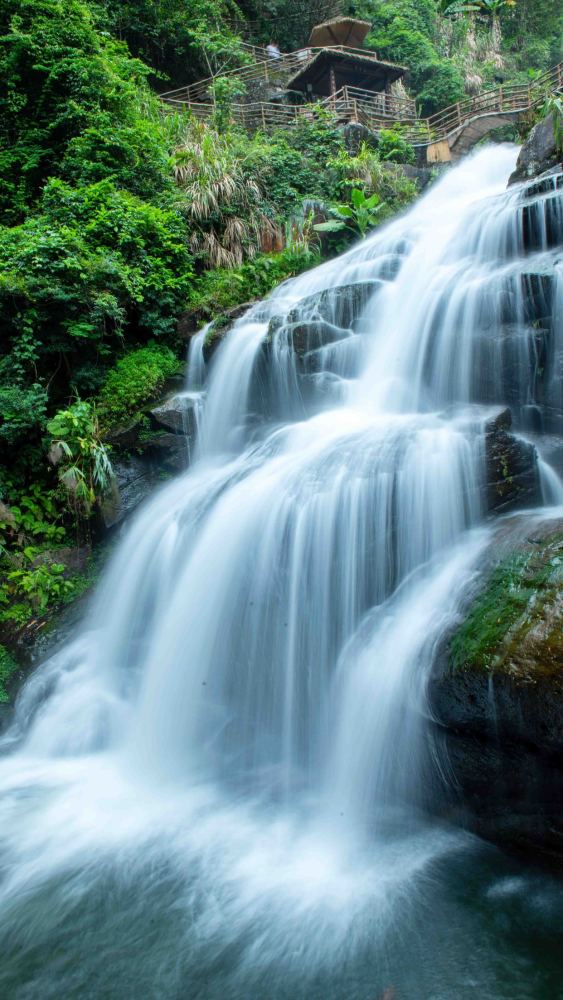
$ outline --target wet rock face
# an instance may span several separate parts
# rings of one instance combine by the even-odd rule
[[[478,590],[470,597],[459,626],[445,640],[428,687],[430,710],[439,727],[438,737],[444,745],[451,773],[450,809],[478,832],[504,846],[523,851],[563,870],[563,519],[540,522],[526,515],[507,520],[496,534],[488,556],[489,564]]]
[[[486,478],[484,504],[488,512],[503,513],[518,507],[533,506],[541,501],[541,495],[536,448],[511,433],[512,418],[511,411],[507,407],[489,420],[485,427],[485,444]]]
[[[171,396],[149,410],[149,416],[158,429],[162,429],[178,434],[195,435],[196,421],[194,409],[194,399],[185,392]]]
[[[371,298],[382,287],[382,282],[378,280],[369,280],[344,285],[331,289],[327,289],[303,299],[300,303],[298,309],[290,311],[287,317],[287,323],[296,323],[305,319],[326,321],[332,325],[346,329],[352,328],[353,324],[358,321]]]
[[[207,348],[210,355],[236,320],[257,303],[249,301],[224,310],[214,318],[210,331]],[[188,341],[209,321],[209,315],[197,308],[186,311],[179,319],[177,325],[177,334],[180,339]]]
[[[509,184],[535,177],[560,164],[562,159],[561,152],[557,149],[554,132],[553,115],[549,116],[538,123],[532,130],[518,157],[516,168],[509,180]]]
[[[286,328],[292,348],[296,355],[302,358],[306,353],[319,349],[346,337],[349,331],[322,320],[311,320],[311,321],[288,324]]]
[[[205,338],[203,353],[205,361],[208,362],[232,328],[236,320],[242,317],[255,303],[249,301],[226,310],[214,319]],[[198,329],[204,324],[200,323]]]
[[[165,479],[186,469],[189,463],[189,447],[195,436],[196,430],[195,401],[188,393],[174,393],[151,407],[144,415],[140,415],[129,425],[114,432],[111,441],[116,454],[112,461],[114,475],[110,492],[101,503],[101,520],[104,528],[111,529],[128,517]]]
[[[119,524],[137,508],[141,502],[149,496],[158,484],[158,475],[148,462],[138,455],[131,454],[122,460],[113,461],[113,478],[110,492],[103,500],[101,504],[101,517],[103,525],[107,529],[113,528]]]
[[[524,202],[522,210],[523,244],[526,251],[531,252],[557,248],[563,243],[563,173],[557,173],[545,177],[524,188],[519,198]]]

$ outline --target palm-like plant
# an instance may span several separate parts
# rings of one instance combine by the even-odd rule
[[[443,0],[439,4],[439,10],[447,16],[463,13],[479,13],[491,16],[494,18],[498,17],[504,8],[516,6],[517,0],[453,0]]]
[[[482,13],[490,15],[494,17],[498,17],[504,8],[516,6],[517,0],[477,0],[478,5],[481,12]]]
[[[112,469],[107,449],[100,439],[100,432],[96,413],[89,401],[78,400],[66,409],[58,411],[46,425],[51,437],[49,459],[52,464],[58,467],[59,480],[64,487],[71,506],[77,516],[89,516],[93,504],[107,492],[111,483]]]
[[[234,154],[232,145],[215,131],[202,123],[194,121],[189,124],[188,133],[174,151],[173,165],[176,182],[185,196],[185,210],[193,225],[191,247],[194,253],[203,255],[209,267],[231,267],[240,265],[246,257],[251,257],[259,250],[264,235],[271,235],[274,227],[266,212],[267,204],[260,181],[246,172],[244,160]]]
[[[446,16],[451,16],[458,14],[470,13],[480,11],[477,2],[464,2],[464,0],[457,0],[457,2],[452,2],[452,0],[443,0],[439,5],[440,12]]]

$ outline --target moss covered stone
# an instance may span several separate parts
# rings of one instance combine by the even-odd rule
[[[563,685],[563,531],[557,529],[541,539],[527,541],[525,550],[510,554],[493,571],[484,588],[475,598],[466,618],[453,637],[450,646],[450,663],[453,670],[482,669],[514,674],[524,681],[549,676]]]

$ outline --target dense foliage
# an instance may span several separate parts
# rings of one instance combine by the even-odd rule
[[[181,366],[175,354],[167,346],[151,343],[144,347],[131,350],[118,360],[113,368],[107,374],[99,396],[99,411],[103,424],[110,427],[114,424],[119,424],[134,416],[142,405],[153,398],[165,384],[168,378],[179,373]]]

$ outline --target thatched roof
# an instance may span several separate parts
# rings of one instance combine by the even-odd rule
[[[370,22],[348,17],[339,17],[315,26],[311,32],[308,44],[313,47],[319,47],[335,45],[341,45],[353,47],[361,47],[365,38],[369,32],[371,27]]]

